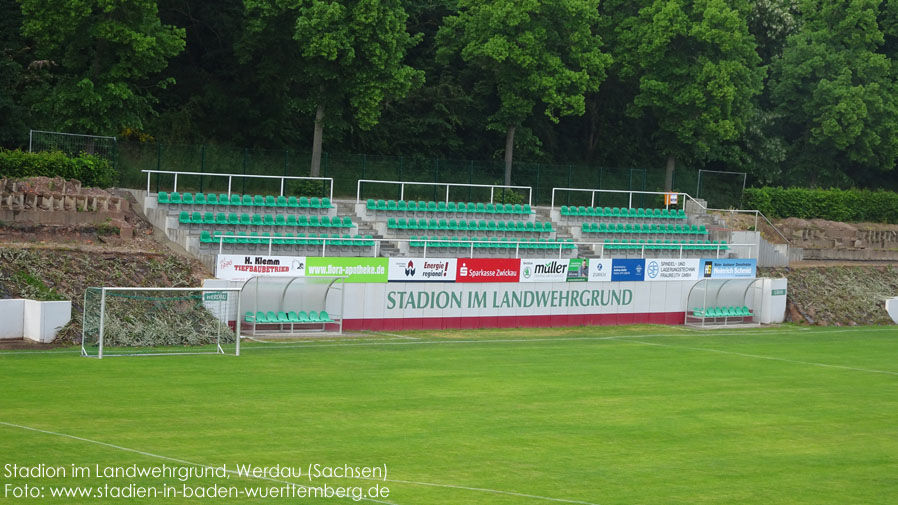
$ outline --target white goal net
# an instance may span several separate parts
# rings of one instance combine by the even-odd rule
[[[241,292],[240,288],[141,288],[103,287],[88,289],[85,294],[81,347],[83,356],[102,358],[107,356],[169,354],[201,354],[210,353],[239,355],[239,340],[235,338],[240,324],[239,320]]]

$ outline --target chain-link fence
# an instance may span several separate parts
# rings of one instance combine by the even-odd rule
[[[289,150],[267,150],[205,145],[180,145],[118,142],[118,166],[123,187],[146,188],[147,176],[140,170],[157,170],[189,172],[264,175],[309,176],[311,154]],[[504,179],[504,161],[452,160],[428,158],[420,156],[395,156],[323,153],[320,176],[334,178],[334,196],[339,197],[355,197],[359,179],[472,184],[502,184]],[[534,204],[549,205],[554,187],[646,191],[664,191],[665,167],[647,168],[620,168],[573,164],[550,164],[519,161],[514,163],[511,184],[532,187]],[[226,192],[226,178],[194,176],[179,176],[178,187],[183,191]],[[235,179],[232,191],[242,193],[269,193],[277,190],[270,181],[249,178]],[[692,193],[697,186],[697,172],[679,167],[674,174],[674,190]],[[406,187],[405,199],[443,199],[446,190],[432,186]],[[399,186],[365,186],[364,198],[399,199]],[[451,188],[450,200],[484,201],[477,188]],[[566,192],[557,205],[590,205],[589,195]],[[285,187],[285,195],[312,194],[317,190],[300,181],[291,181]],[[173,181],[164,175],[154,175],[150,182],[152,190],[170,189]],[[610,206],[626,206],[625,196],[605,195],[595,205]],[[632,205],[644,207],[659,205],[649,195],[640,195]],[[741,197],[741,180],[738,188]]]

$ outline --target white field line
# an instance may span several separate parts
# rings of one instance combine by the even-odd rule
[[[644,345],[698,351],[738,356],[743,357],[775,361],[821,367],[840,369],[854,371],[892,375],[898,376],[898,372],[863,368],[812,362],[744,353],[715,349],[696,347],[665,344],[635,340],[626,340],[618,338],[611,338],[614,340]]]
[[[376,335],[384,335],[397,338],[411,340],[419,340],[419,338],[391,333],[375,331],[361,330],[366,333],[370,333]]]
[[[529,494],[481,488],[447,484],[430,483],[411,481],[390,479],[386,479],[387,482],[391,482],[414,485],[456,489],[481,492],[495,494],[507,495],[546,501],[565,503],[583,505],[600,505],[595,503],[575,500],[547,497]]]
[[[694,336],[699,332],[693,331],[681,331],[674,333],[664,333],[640,335],[595,337],[556,337],[534,338],[482,339],[458,339],[399,341],[381,342],[363,341],[356,343],[341,343],[322,345],[292,345],[288,344],[277,346],[277,348],[300,348],[371,346],[437,345],[460,344],[491,344],[514,343],[534,343],[578,341],[630,340],[661,337]],[[744,330],[728,333],[722,333],[715,331],[701,330],[710,336],[739,336],[776,335],[804,333],[804,330],[765,330],[748,332]],[[274,346],[248,348],[248,350],[271,350]],[[847,329],[826,331],[825,333],[839,333],[853,331]],[[863,331],[881,331],[877,328]],[[895,332],[895,328],[882,328]]]
[[[210,469],[214,467],[177,458],[170,457],[95,440],[57,432],[49,431],[18,424],[0,421],[0,425],[66,438],[153,458]],[[356,479],[360,480],[383,481],[404,484],[455,489],[513,496],[545,501],[583,505],[600,505],[595,503],[557,498],[507,491],[447,484],[431,483],[390,479]],[[230,474],[249,479],[253,478],[283,484],[292,485],[302,488],[310,487],[291,482],[262,476],[242,475],[233,470],[225,470]],[[388,505],[398,505],[394,503],[367,498],[361,498],[366,501]]]
[[[117,445],[95,440],[63,433],[55,432],[7,422],[0,421],[0,425],[66,438],[127,452],[137,454],[151,458],[164,460],[197,467],[213,469],[212,466],[148,452]],[[249,479],[253,478],[266,481],[294,486],[301,488],[309,488],[309,486],[287,481],[262,476],[244,475],[240,475],[236,470],[226,470],[227,473]],[[362,500],[389,505],[398,505],[391,502],[377,500],[369,498],[361,498]]]
[[[810,331],[822,334],[849,333],[856,332],[858,329],[846,328],[830,330],[819,330],[815,328],[794,327],[794,329],[777,329],[743,330],[726,333],[715,330],[702,330],[687,328],[679,328],[676,332],[626,336],[592,337],[557,337],[535,338],[443,340],[424,340],[414,337],[395,335],[397,337],[415,340],[395,342],[393,338],[381,339],[351,339],[349,344],[344,340],[311,340],[306,343],[283,344],[272,342],[268,346],[244,347],[242,351],[268,350],[276,348],[348,347],[354,346],[451,344],[506,343],[573,341],[629,340],[662,337],[693,336],[700,334],[711,336],[731,336],[786,335],[806,333]],[[81,350],[30,350],[28,351],[0,351],[0,356],[18,354],[32,354],[79,353]],[[863,332],[898,331],[898,327],[885,326],[883,327],[864,327]],[[342,342],[320,346],[321,342]],[[158,353],[162,355],[170,355],[173,353]],[[387,336],[392,334],[380,333]]]

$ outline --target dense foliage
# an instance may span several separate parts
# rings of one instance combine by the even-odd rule
[[[898,147],[898,0],[851,0],[437,0],[0,0],[0,77],[0,146],[22,147],[29,128],[113,135],[129,130],[169,144],[218,144],[311,152],[314,167],[321,151],[451,159],[510,160],[529,162],[746,171],[755,184],[898,188],[895,170]]]
[[[886,191],[792,188],[766,187],[746,189],[745,199],[747,208],[757,209],[771,217],[796,217],[806,219],[817,218],[845,222],[877,222],[898,224],[898,193]]]
[[[108,160],[92,155],[83,154],[78,156],[70,156],[59,151],[51,152],[30,153],[19,150],[0,150],[0,177],[21,178],[42,176],[47,177],[61,177],[67,179],[77,179],[86,187],[97,187],[108,188],[117,183],[118,175]]]

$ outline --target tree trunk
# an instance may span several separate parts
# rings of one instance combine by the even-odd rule
[[[666,171],[665,182],[665,191],[672,191],[673,176],[675,167],[675,158],[673,155],[669,155],[667,159]]]
[[[323,123],[325,108],[323,101],[318,103],[315,118],[311,166],[311,177],[319,177],[320,173],[323,133]]]
[[[508,126],[505,150],[505,173],[504,184],[507,186],[511,185],[511,177],[513,153],[514,136],[516,128],[513,124]]]

